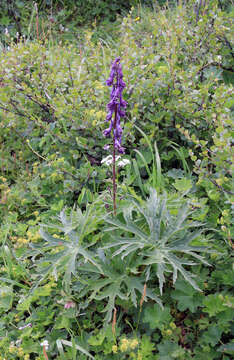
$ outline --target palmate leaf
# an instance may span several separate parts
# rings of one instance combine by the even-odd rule
[[[135,306],[136,308],[137,306],[137,298],[136,291],[137,289],[138,293],[142,295],[144,291],[144,286],[142,282],[139,278],[133,277],[128,276],[123,279],[127,287],[128,291],[128,295],[130,295],[132,302]],[[146,292],[145,296],[144,301],[147,302],[147,298],[149,298],[153,300],[159,304],[162,308],[162,303],[158,296],[156,296],[152,290],[148,288],[146,288]]]
[[[184,262],[179,260],[175,255],[170,254],[170,256],[166,256],[166,258],[169,262],[173,268],[173,283],[175,283],[177,279],[177,272],[179,271],[186,281],[187,280],[192,286],[192,287],[197,290],[200,291],[202,290],[197,286],[196,282],[192,279],[192,277],[189,272],[184,269],[183,265],[195,265],[195,263]]]
[[[143,316],[143,322],[145,323],[149,323],[151,329],[157,329],[155,328],[163,329],[166,325],[167,327],[172,319],[172,318],[170,314],[170,309],[167,305],[163,308],[162,308],[156,304],[153,305],[155,306],[147,306],[144,311]]]
[[[47,241],[47,244],[43,246],[49,247],[60,246],[62,246],[60,245],[67,246],[68,244],[68,242],[64,240],[53,236],[41,229],[40,228],[39,233],[43,239]]]
[[[177,344],[177,342],[173,342],[168,340],[165,340],[158,345],[159,355],[159,359],[162,360],[180,359],[186,359],[185,351],[182,347]]]
[[[188,309],[192,312],[194,313],[196,310],[198,306],[203,306],[202,302],[204,295],[196,291],[195,290],[189,283],[181,279],[180,279],[176,282],[175,287],[175,289],[172,293],[172,298],[178,301],[178,308],[180,311],[184,311]]]
[[[87,207],[85,211],[81,211],[81,209],[72,210],[68,216],[65,211],[66,210],[61,211],[58,217],[61,225],[41,225],[40,234],[45,241],[44,243],[31,246],[35,249],[35,257],[40,254],[40,260],[35,260],[38,269],[39,279],[32,290],[32,291],[51,274],[55,274],[59,273],[63,275],[63,282],[66,292],[69,292],[72,275],[77,274],[77,261],[90,263],[101,271],[98,263],[95,258],[97,256],[89,250],[89,247],[95,243],[90,241],[89,235],[96,231],[106,215],[101,213],[99,208],[95,207],[95,203]],[[46,228],[50,228],[58,230],[66,236],[54,236],[43,229]],[[54,250],[56,250],[56,254],[53,254]]]
[[[120,221],[117,219],[111,218],[107,218],[106,221],[110,224],[114,225],[113,229],[117,229],[115,228],[121,229],[127,232],[132,233],[142,239],[147,239],[148,237],[148,235],[141,231],[141,229],[137,227],[134,223],[135,222],[127,223],[125,224]],[[107,228],[106,231],[110,231],[110,228]]]
[[[187,231],[183,234],[182,232],[180,238],[176,237],[173,239],[171,239],[170,243],[167,245],[172,249],[176,249],[178,252],[180,249],[182,250],[186,248],[194,249],[195,251],[196,247],[192,246],[193,247],[189,246],[190,243],[197,238],[201,237],[205,229],[204,228],[197,230],[196,230],[192,233]],[[206,250],[206,247],[199,247],[201,248],[197,248],[197,251],[201,251]],[[199,226],[202,226],[201,222]],[[189,229],[189,225],[188,227],[185,229]]]
[[[98,224],[99,224],[106,218],[107,214],[102,212],[102,209],[97,207],[98,202],[102,198],[100,197],[97,201],[87,205],[85,211],[82,211],[79,207],[71,211],[69,215],[67,215],[65,209],[62,210],[57,217],[61,225],[49,224],[41,224],[41,228],[42,227],[57,229],[65,234],[69,234],[70,238],[72,239],[74,235],[81,243],[84,237],[85,237],[97,229]]]
[[[119,257],[112,258],[108,263],[101,262],[100,265],[101,269],[100,273],[97,267],[89,263],[83,265],[80,269],[84,272],[84,276],[86,279],[86,288],[78,295],[82,297],[85,294],[90,294],[88,298],[89,302],[93,300],[102,301],[106,301],[105,308],[101,311],[106,313],[104,321],[106,325],[112,318],[113,311],[116,306],[117,299],[129,301],[129,299],[136,308],[137,306],[137,299],[140,300],[144,291],[144,284],[145,280],[143,277],[132,275],[131,270],[128,275],[125,270],[127,267],[131,269],[131,261],[127,261],[123,262]],[[162,306],[162,303],[153,290],[147,287],[144,302],[149,298],[153,300]],[[93,278],[93,273],[97,274],[99,272],[99,278]],[[108,259],[109,257],[112,254],[107,254]],[[87,275],[85,275],[86,271]]]
[[[119,266],[115,263],[119,261],[117,259],[113,261],[106,263],[100,261],[99,268],[95,267],[93,264],[89,263],[83,265],[80,270],[87,273],[86,280],[86,286],[85,290],[79,295],[83,297],[83,293],[90,294],[88,300],[90,302],[94,299],[99,301],[104,300],[108,301],[105,307],[102,311],[106,313],[104,320],[105,325],[106,324],[111,321],[113,311],[115,307],[116,298],[119,298],[123,300],[129,299],[123,286],[123,279],[125,275],[123,272],[122,276],[119,272]],[[92,273],[99,274],[99,278],[93,278]]]
[[[158,197],[156,191],[151,191],[151,195],[148,200],[145,204],[145,206],[143,207],[135,201],[134,203],[139,212],[143,215],[148,225],[150,233],[150,237],[154,238],[159,240],[160,236],[160,231],[163,218],[165,216],[166,206],[166,199],[162,199],[162,200]]]
[[[113,283],[108,286],[105,290],[102,290],[101,294],[96,296],[95,299],[97,300],[101,300],[108,299],[107,305],[105,307],[102,311],[102,312],[106,312],[106,317],[105,315],[104,322],[106,323],[110,322],[112,317],[112,313],[115,307],[115,302],[118,297],[123,300],[128,300],[128,296],[121,291],[121,282],[116,282],[118,283]]]
[[[178,207],[177,215],[172,215],[169,210],[170,206],[165,196],[159,196],[153,188],[150,192],[150,197],[145,202],[133,200],[135,201],[130,200],[128,215],[124,217],[124,221],[111,218],[106,219],[107,223],[111,224],[112,237],[114,241],[105,246],[106,248],[117,247],[117,250],[113,253],[113,257],[119,256],[123,259],[134,255],[138,260],[138,266],[143,265],[152,272],[150,266],[156,263],[156,275],[158,279],[160,292],[162,294],[163,288],[165,281],[165,272],[173,272],[173,283],[177,280],[178,271],[195,290],[200,290],[193,278],[194,276],[184,267],[197,265],[197,263],[189,259],[194,258],[207,265],[209,265],[207,261],[198,253],[206,251],[206,247],[196,247],[191,245],[192,241],[201,237],[205,229],[203,223],[195,222],[190,220],[191,211],[188,204],[184,204],[184,199]],[[182,259],[181,255],[185,255]]]

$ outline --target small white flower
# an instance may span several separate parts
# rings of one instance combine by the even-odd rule
[[[48,350],[49,346],[49,342],[46,340],[44,340],[40,345],[46,348],[44,349],[47,350]]]
[[[121,159],[121,156],[117,155],[119,156],[116,156],[116,165],[120,167],[123,167],[131,163],[130,162],[129,160],[125,158]],[[102,159],[101,164],[103,164],[107,166],[111,165],[113,163],[113,159],[112,155],[108,155],[108,156]]]
[[[62,32],[63,32],[65,28],[64,27],[61,23],[59,26],[59,30]]]
[[[107,166],[111,165],[113,163],[113,159],[112,155],[108,155],[108,156],[102,159],[101,164],[103,164]],[[116,159],[117,162],[118,160],[120,157],[121,156],[117,156]]]
[[[129,160],[125,158],[126,159],[123,159],[117,162],[119,163],[116,164],[120,167],[123,167],[131,163],[130,162]]]
[[[5,28],[5,36],[9,36],[9,32],[7,28]]]

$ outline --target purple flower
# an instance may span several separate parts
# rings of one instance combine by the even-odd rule
[[[113,129],[114,146],[120,153],[124,153],[124,149],[121,145],[122,128],[119,120],[125,116],[125,110],[127,103],[122,97],[122,92],[126,85],[123,80],[123,76],[122,69],[120,62],[120,57],[117,57],[112,64],[110,73],[109,77],[106,81],[107,86],[112,86],[110,97],[110,101],[107,106],[108,113],[106,117],[106,121],[109,122],[110,120],[110,127],[103,131],[103,135],[106,137],[109,137]]]

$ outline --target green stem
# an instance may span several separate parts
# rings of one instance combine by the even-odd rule
[[[139,325],[140,321],[141,314],[142,310],[142,306],[141,305],[138,313],[137,323],[135,332],[136,331],[137,333]]]

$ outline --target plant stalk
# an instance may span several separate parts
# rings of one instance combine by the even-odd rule
[[[116,215],[116,156],[115,139],[116,126],[117,116],[117,106],[119,105],[116,105],[115,108],[114,127],[113,125],[114,130],[113,139],[113,211],[115,217]]]
[[[46,360],[49,360],[46,352],[46,348],[47,347],[43,346],[43,354]]]

